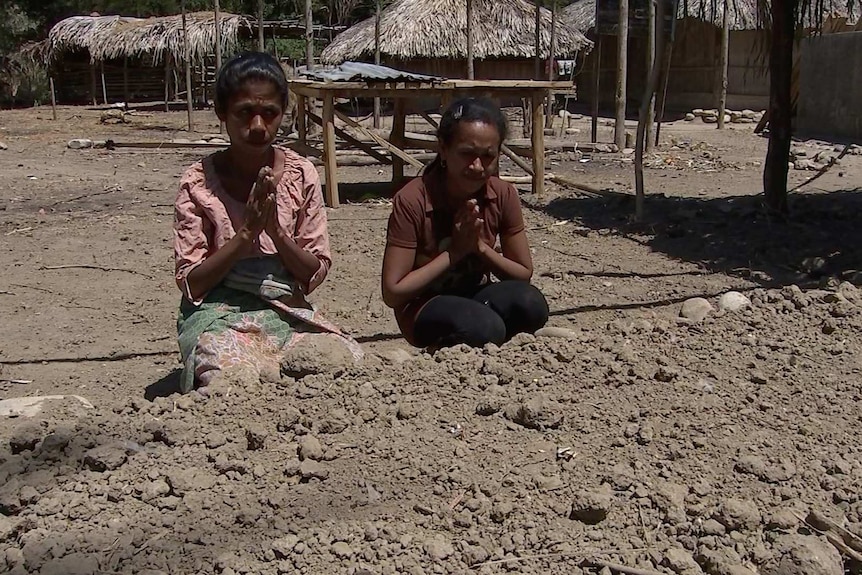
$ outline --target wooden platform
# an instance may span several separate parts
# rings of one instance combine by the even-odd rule
[[[421,169],[424,164],[406,152],[405,148],[436,150],[435,138],[426,134],[406,133],[405,99],[423,96],[440,96],[444,107],[456,97],[473,96],[499,97],[508,96],[530,99],[533,125],[540,128],[533,130],[529,151],[522,156],[505,145],[502,151],[532,177],[532,191],[540,195],[544,188],[544,114],[543,105],[549,91],[572,89],[572,83],[564,81],[499,80],[493,81],[459,80],[445,80],[430,82],[325,82],[302,80],[290,80],[290,89],[297,97],[297,124],[300,146],[307,147],[307,122],[311,121],[321,125],[323,132],[322,154],[326,181],[326,203],[331,207],[339,206],[336,142],[337,135],[347,144],[382,161],[386,158],[392,165],[392,182],[398,182],[404,178],[404,169],[407,164]],[[389,137],[385,138],[364,127],[349,117],[336,111],[334,104],[336,98],[375,98],[386,98],[394,100],[393,123]],[[323,100],[323,116],[308,112],[310,99]],[[386,150],[390,154],[380,159],[381,153],[369,141]],[[426,114],[421,115],[434,126],[433,120]],[[336,126],[336,120],[340,120],[344,126]],[[531,166],[523,158],[530,160]]]

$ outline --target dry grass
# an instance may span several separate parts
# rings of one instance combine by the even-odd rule
[[[82,49],[88,51],[93,61],[148,55],[152,56],[154,64],[160,63],[168,54],[178,61],[184,61],[187,56],[184,49],[182,20],[180,15],[143,19],[115,16],[78,16],[65,19],[54,26],[49,32],[47,56],[52,59],[58,57],[62,52]],[[189,56],[193,61],[215,52],[215,34],[214,15],[210,12],[198,12],[186,14],[189,37]],[[229,53],[235,49],[241,27],[249,27],[249,23],[241,16],[222,12],[220,19],[221,37],[224,51]]]
[[[466,29],[466,3],[462,0],[396,0],[382,12],[380,30],[382,55],[404,59],[421,58],[466,59],[467,44]],[[474,2],[474,57],[478,59],[499,58],[531,58],[535,56],[535,5],[525,0],[496,0],[492,2]],[[335,64],[350,60],[359,60],[371,57],[374,52],[374,17],[357,24],[342,33],[323,51],[321,58],[324,63]],[[556,30],[556,57],[570,57],[581,51],[589,51],[593,44],[581,33],[558,20]],[[551,11],[541,8],[540,51],[543,58],[547,58],[550,46]]]

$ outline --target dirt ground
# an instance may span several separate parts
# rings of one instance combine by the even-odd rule
[[[102,125],[97,111],[62,107],[55,123],[48,108],[0,112],[0,245],[0,399],[63,394],[29,417],[0,414],[0,572],[59,574],[110,573],[349,573],[598,573],[602,561],[660,573],[727,575],[858,573],[860,567],[802,521],[812,509],[862,535],[860,423],[862,296],[861,194],[862,156],[849,154],[819,179],[792,195],[788,221],[766,215],[757,196],[767,143],[746,124],[720,132],[707,124],[678,122],[663,128],[661,146],[647,158],[647,219],[634,224],[630,197],[591,197],[551,185],[542,198],[522,191],[538,284],[550,301],[552,330],[481,350],[454,348],[429,356],[404,343],[379,294],[379,273],[389,206],[379,199],[328,210],[335,268],[313,299],[327,316],[353,333],[369,353],[363,365],[344,365],[300,379],[227,374],[209,399],[171,394],[179,376],[174,324],[180,295],[174,283],[171,243],[172,203],[181,170],[206,153],[200,150],[69,150],[70,138],[161,141],[185,137],[183,112],[134,116],[130,125]],[[549,153],[548,169],[599,187],[628,192],[634,184],[630,154]],[[386,180],[380,166],[343,169],[347,183]],[[719,297],[732,289],[743,293],[751,303],[735,311],[720,308]],[[796,143],[807,159],[821,152],[836,156],[832,144]],[[219,131],[212,112],[195,112],[199,133]],[[580,119],[572,143],[589,133],[588,121]],[[792,186],[816,173],[791,170]],[[610,128],[603,124],[600,139],[610,141]]]

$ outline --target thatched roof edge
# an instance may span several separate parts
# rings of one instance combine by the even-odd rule
[[[381,55],[403,59],[427,58],[466,59],[466,3],[461,0],[397,0],[381,12]],[[496,0],[492,2],[474,2],[474,58],[479,59],[511,57],[530,58],[535,57],[535,5],[525,0]],[[327,65],[370,58],[374,52],[374,36],[375,18],[371,17],[357,24],[338,35],[322,52],[321,59]],[[570,27],[558,17],[556,28],[556,56],[563,57],[590,50],[593,44],[579,31]],[[541,7],[540,57],[547,58],[550,48],[551,11]]]

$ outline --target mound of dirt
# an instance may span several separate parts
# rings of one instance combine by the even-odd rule
[[[568,337],[521,337],[503,346],[475,350],[463,347],[354,365],[337,356],[323,370],[306,362],[330,355],[313,342],[287,362],[286,372],[304,376],[257,378],[242,372],[227,373],[213,384],[211,396],[174,396],[148,401],[132,397],[116,410],[93,409],[68,420],[43,413],[10,429],[0,459],[0,569],[13,573],[307,573],[594,573],[582,564],[587,557],[676,574],[842,573],[840,556],[797,518],[816,507],[858,533],[862,518],[859,485],[862,469],[858,432],[860,298],[850,285],[836,291],[758,290],[748,293],[752,304],[736,312],[716,311],[697,323],[661,319],[612,322],[590,329],[570,324]]]

